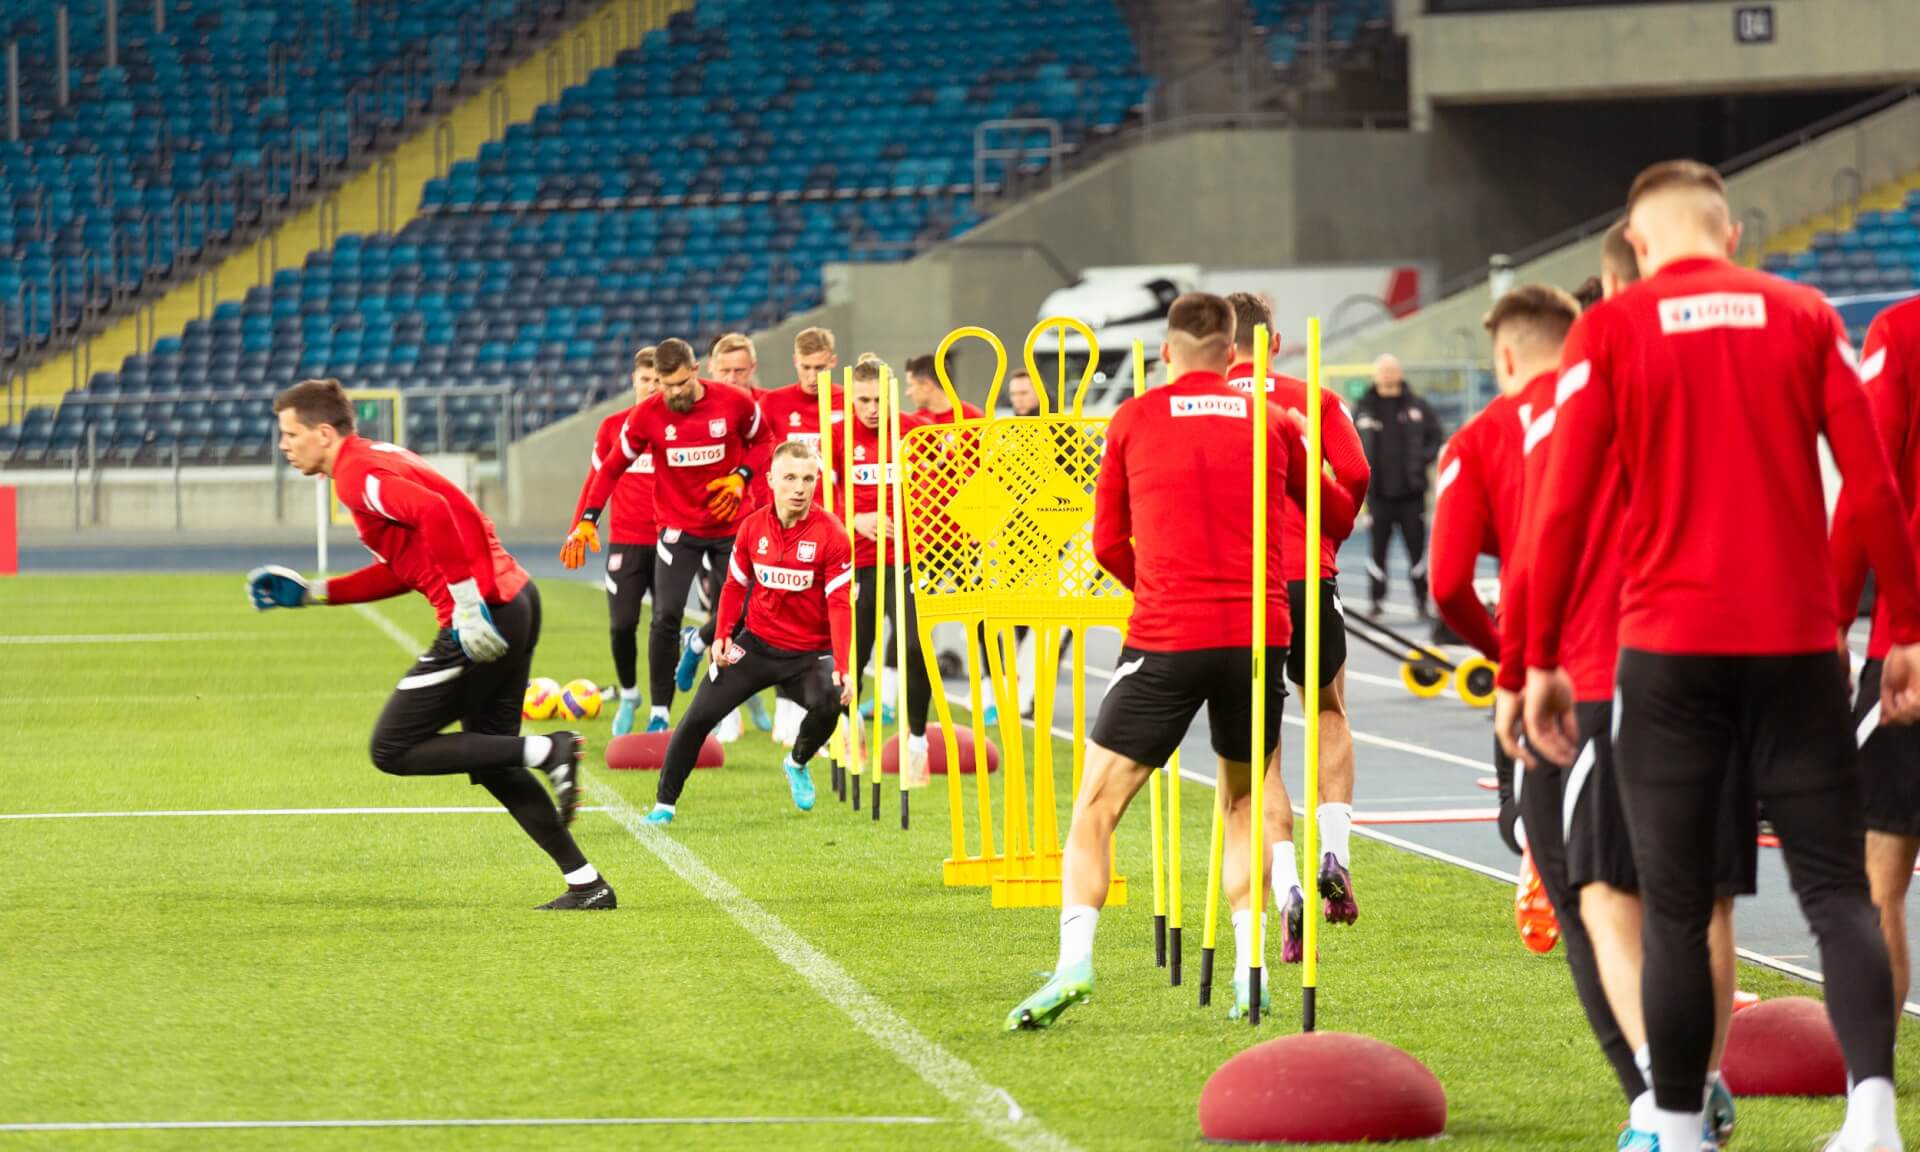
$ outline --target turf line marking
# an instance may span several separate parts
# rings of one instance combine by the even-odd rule
[[[1074,1152],[1074,1146],[1027,1114],[1006,1091],[987,1082],[975,1068],[918,1031],[910,1022],[857,982],[845,969],[713,870],[701,858],[658,828],[642,823],[641,814],[608,785],[591,779],[588,787],[612,817],[665,866],[742,927],[864,1033],[958,1108],[971,1122],[1000,1143],[1019,1152]]]
[[[909,1126],[942,1124],[947,1121],[933,1117],[895,1116],[851,1116],[773,1117],[683,1117],[372,1119],[103,1122],[0,1123],[0,1132],[83,1132],[173,1130],[350,1129],[413,1128],[716,1126]]]
[[[366,604],[356,604],[352,606],[356,612],[371,622],[408,653],[417,656],[426,651],[428,647],[422,645],[414,639],[403,629],[381,613]]]
[[[218,810],[152,810],[0,813],[0,821],[89,819],[222,817],[390,815],[469,814],[505,815],[507,811],[502,807],[462,806],[402,807],[380,806],[374,807],[300,808]],[[582,807],[580,811],[602,811],[597,807]]]
[[[918,1031],[910,1022],[858,983],[844,968],[738,889],[692,852],[657,828],[642,823],[641,814],[614,789],[597,779],[589,779],[589,791],[636,841],[709,902],[715,904],[873,1040],[964,1113],[971,1122],[1014,1152],[1079,1152],[1075,1146],[1034,1120],[1006,1090],[988,1083],[976,1069]],[[356,606],[400,646],[411,653],[423,650],[402,628],[363,606]]]

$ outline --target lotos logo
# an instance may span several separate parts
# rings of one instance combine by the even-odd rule
[[[799,561],[804,562],[812,562],[816,555],[816,544],[812,541],[803,541],[798,544],[796,553]]]
[[[713,464],[723,461],[725,454],[725,445],[709,445],[700,447],[668,449],[667,462],[670,467],[695,467]]]
[[[627,469],[627,473],[653,474],[656,470],[651,450],[640,454]]]
[[[1235,377],[1227,380],[1229,386],[1243,393],[1252,393],[1252,382],[1251,377]],[[1268,377],[1265,392],[1272,393],[1275,389],[1276,383],[1273,377]]]
[[[757,563],[754,566],[756,580],[762,587],[787,591],[803,591],[814,587],[815,573],[810,569],[797,569]]]
[[[885,480],[881,479],[881,466],[874,464],[855,465],[850,471],[853,483],[858,486],[873,486],[883,483],[891,485],[898,481],[898,464],[890,461],[885,467]]]
[[[725,436],[727,428],[727,422],[725,418],[717,418],[708,421],[709,434],[716,437]]]
[[[820,434],[816,432],[790,432],[787,437],[787,441],[802,443],[818,451],[820,440]]]
[[[1666,334],[1679,334],[1718,329],[1763,329],[1767,324],[1765,298],[1758,293],[1711,293],[1700,295],[1667,299],[1659,302],[1659,314],[1662,332]]]
[[[1217,416],[1244,418],[1248,415],[1247,398],[1243,396],[1175,396],[1170,398],[1171,414],[1176,417]]]

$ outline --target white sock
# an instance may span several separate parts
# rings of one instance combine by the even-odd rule
[[[596,869],[588,862],[575,870],[564,873],[563,879],[570,885],[582,885],[594,882],[600,879]]]
[[[552,751],[552,740],[548,735],[525,737],[523,744],[523,766],[530,769],[537,768],[543,764]]]
[[[919,754],[925,754],[928,749],[928,737],[923,733],[918,735],[908,734],[907,746],[910,753]]]
[[[656,705],[651,708],[650,717],[654,719],[665,720],[669,720],[669,708],[665,706]]]
[[[1352,804],[1324,803],[1317,808],[1317,817],[1323,851],[1332,853],[1341,866],[1350,868],[1350,836],[1353,808]]]
[[[1647,1090],[1638,1095],[1631,1103],[1629,1114],[1629,1126],[1636,1131],[1649,1132],[1653,1131],[1655,1107],[1652,1092]]]
[[[789,753],[783,759],[783,767],[790,771],[797,771],[804,767]]]
[[[1060,948],[1055,971],[1060,972],[1085,960],[1090,962],[1099,913],[1099,908],[1083,905],[1064,906],[1060,918]]]
[[[1253,953],[1253,923],[1251,910],[1236,910],[1231,916],[1236,946],[1236,979],[1244,981],[1250,977],[1250,964]]]
[[[629,701],[638,702],[640,698],[640,694],[637,686],[633,687],[622,687],[619,691],[619,696],[622,701]]]
[[[660,803],[656,802],[652,810],[656,812],[674,813],[676,810],[675,805]]]
[[[1704,1123],[1703,1111],[1676,1112],[1660,1109],[1656,1106],[1653,1110],[1652,1130],[1658,1138],[1660,1147],[1664,1149],[1682,1149],[1699,1147]]]
[[[1272,887],[1277,906],[1283,908],[1291,890],[1301,886],[1293,841],[1282,841],[1274,844],[1272,850]]]
[[[707,647],[706,643],[697,631],[688,637],[687,646],[690,651],[697,654],[703,653]]]
[[[884,666],[881,671],[881,683],[879,703],[884,705],[894,700],[896,695],[896,674],[894,669]]]
[[[1888,1143],[1897,1145],[1898,1131],[1895,1114],[1895,1090],[1891,1081],[1882,1076],[1855,1083],[1849,1094],[1846,1118],[1842,1130],[1843,1139],[1864,1143]]]

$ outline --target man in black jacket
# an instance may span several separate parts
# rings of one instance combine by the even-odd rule
[[[1356,405],[1355,423],[1373,473],[1368,499],[1372,522],[1368,570],[1372,615],[1380,614],[1387,587],[1385,567],[1391,531],[1398,527],[1406,550],[1416,611],[1423,620],[1428,616],[1426,541],[1426,497],[1429,473],[1446,437],[1428,402],[1407,389],[1398,360],[1385,353],[1374,363],[1373,384]]]

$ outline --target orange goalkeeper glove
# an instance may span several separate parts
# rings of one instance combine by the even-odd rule
[[[576,569],[583,564],[589,549],[595,552],[600,551],[600,542],[596,526],[593,521],[583,519],[576,526],[568,537],[560,552],[560,560],[566,569]]]
[[[729,522],[737,517],[742,500],[748,474],[745,469],[740,469],[710,481],[706,488],[710,495],[706,503],[706,510],[717,519]]]

